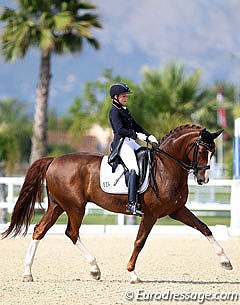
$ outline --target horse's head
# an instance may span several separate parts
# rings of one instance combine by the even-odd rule
[[[208,183],[209,179],[210,161],[210,160],[213,155],[215,151],[215,145],[214,141],[223,131],[224,130],[220,130],[214,133],[208,132],[205,127],[205,129],[201,130],[199,134],[199,136],[190,146],[188,153],[188,157],[192,167],[193,171],[194,174],[197,180],[198,184],[202,185],[204,183]]]

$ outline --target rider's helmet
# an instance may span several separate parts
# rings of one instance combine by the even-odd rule
[[[110,88],[110,95],[113,100],[114,96],[115,95],[124,94],[128,94],[132,93],[132,92],[126,84],[122,83],[117,83],[113,84]]]

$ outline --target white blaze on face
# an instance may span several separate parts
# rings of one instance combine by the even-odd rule
[[[208,183],[210,174],[210,169],[208,169],[205,171],[205,175],[204,179],[205,181],[203,182]],[[208,150],[208,160],[207,165],[210,166],[211,154],[210,150],[209,152]]]

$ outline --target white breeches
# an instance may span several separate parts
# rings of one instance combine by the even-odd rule
[[[125,138],[121,148],[119,154],[121,158],[130,172],[132,169],[135,170],[136,174],[139,175],[139,171],[137,162],[136,158],[135,153],[134,151],[138,149],[141,146],[135,142],[135,140],[129,138]]]

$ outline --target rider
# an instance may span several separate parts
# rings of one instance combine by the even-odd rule
[[[128,109],[126,107],[127,100],[128,98],[128,94],[132,93],[128,86],[123,83],[114,83],[110,88],[110,95],[112,99],[112,106],[110,110],[109,117],[111,125],[113,130],[114,136],[113,142],[111,144],[111,150],[113,151],[117,149],[117,153],[121,158],[123,162],[129,170],[128,189],[128,201],[127,210],[133,214],[141,216],[144,213],[141,211],[141,207],[138,201],[137,194],[139,169],[134,151],[138,149],[141,146],[134,141],[138,139],[142,141],[148,141],[151,143],[159,144],[157,140],[153,135],[151,135],[138,124],[132,116]]]

